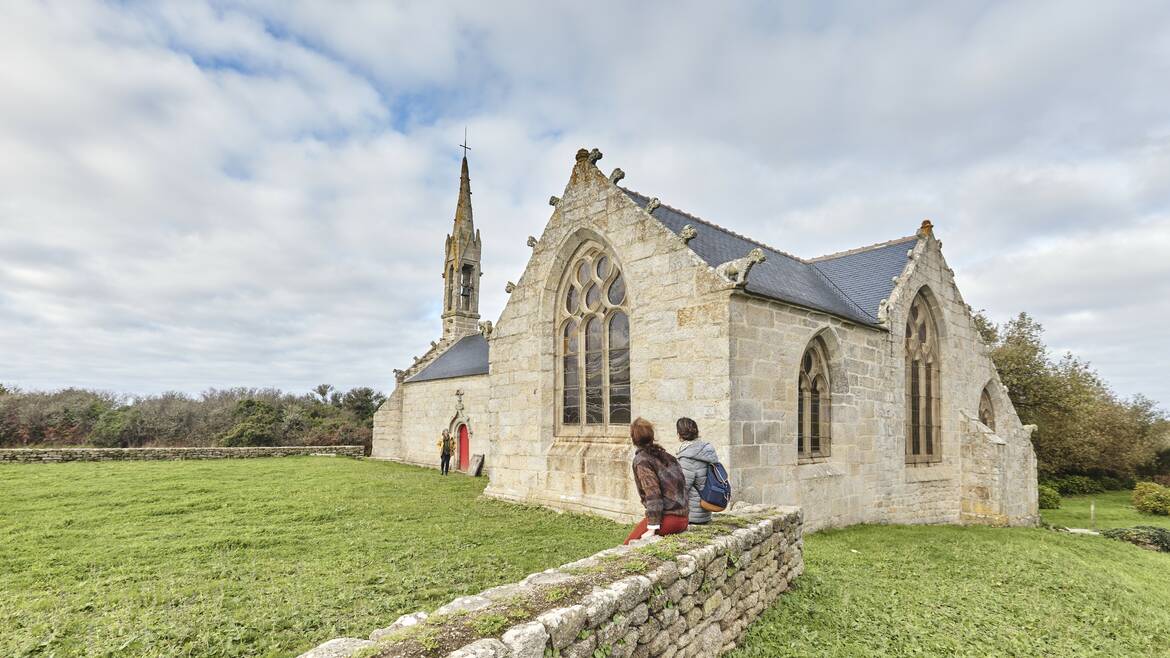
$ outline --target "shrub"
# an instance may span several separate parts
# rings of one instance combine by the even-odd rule
[[[1143,482],[1137,484],[1134,490],[1132,499],[1135,508],[1142,513],[1162,515],[1170,515],[1170,488],[1151,482]]]
[[[1119,491],[1132,489],[1135,485],[1135,481],[1131,478],[1119,478],[1107,475],[1096,478],[1098,484],[1106,491]]]
[[[1129,542],[1144,548],[1166,552],[1170,552],[1170,530],[1148,526],[1138,526],[1133,528],[1121,528],[1105,530],[1101,533],[1107,537]]]
[[[1045,485],[1040,485],[1038,489],[1039,497],[1039,509],[1059,509],[1061,506],[1061,495],[1055,488]]]
[[[1067,496],[1093,494],[1101,493],[1105,491],[1104,487],[1095,480],[1087,476],[1081,475],[1065,475],[1049,480],[1043,483],[1056,489],[1061,496]]]

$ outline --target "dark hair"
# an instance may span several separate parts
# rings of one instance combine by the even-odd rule
[[[676,428],[679,438],[684,441],[690,441],[699,438],[699,429],[696,422],[692,419],[687,417],[680,417],[676,423]]]
[[[655,441],[655,433],[653,424],[640,417],[631,422],[630,433],[633,444],[638,448],[650,451],[656,453],[666,453],[665,449]]]

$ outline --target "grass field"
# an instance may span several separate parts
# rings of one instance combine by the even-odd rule
[[[233,461],[0,466],[0,656],[292,656],[323,640],[340,635],[363,636],[404,612],[435,607],[460,594],[475,592],[619,543],[627,529],[606,521],[478,500],[485,482],[392,464],[336,458],[289,458]],[[1170,656],[1170,554],[1154,554],[1121,542],[1034,529],[863,526],[806,537],[807,574],[754,627],[736,657],[914,655]],[[1140,515],[1127,520],[1122,497],[1097,496],[1099,523],[1146,524],[1165,519]],[[1078,499],[1066,499],[1064,512],[1076,519]],[[1116,510],[1103,516],[1103,498]]]
[[[751,628],[744,647],[733,654],[733,658],[757,658],[782,656],[1168,656],[1170,648],[1170,554],[1148,552],[1128,544],[1099,537],[1077,536],[1040,529],[1010,529],[915,526],[861,526],[811,535],[805,539],[807,570],[797,589],[785,595]]]
[[[0,465],[0,656],[292,656],[339,634],[362,636],[407,612],[437,607],[457,595],[473,593],[592,553],[624,540],[624,529],[608,521],[478,500],[486,481],[386,463],[336,458],[284,458],[187,462]]]
[[[1132,505],[1132,491],[1115,491],[1092,495],[1068,497],[1063,498],[1061,508],[1053,510],[1041,510],[1042,517],[1048,523],[1062,527],[1090,528],[1090,501],[1094,502],[1096,507],[1096,529],[1104,529],[1144,525],[1170,528],[1170,517],[1145,514],[1138,512]]]

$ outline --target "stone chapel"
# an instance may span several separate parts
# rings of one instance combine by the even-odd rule
[[[802,506],[809,529],[864,523],[965,523],[1030,526],[1038,521],[1036,462],[1030,439],[1033,426],[1022,426],[964,302],[928,220],[911,236],[812,259],[795,257],[622,186],[621,168],[606,176],[597,167],[601,152],[581,149],[561,198],[549,198],[553,210],[541,237],[528,237],[531,255],[521,276],[506,286],[510,298],[496,322],[479,320],[481,236],[474,226],[468,165],[464,156],[453,228],[446,241],[443,268],[442,337],[406,369],[396,371],[396,388],[375,415],[372,457],[438,467],[437,438],[446,429],[458,440],[457,468],[469,469],[475,455],[483,455],[488,496],[628,520],[642,515],[630,468],[629,422],[638,415],[655,423],[660,441],[672,452],[678,445],[673,426],[679,416],[693,417],[729,471],[736,501]]]

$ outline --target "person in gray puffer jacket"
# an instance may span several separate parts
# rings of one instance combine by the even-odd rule
[[[681,445],[677,452],[677,457],[683,471],[688,494],[689,524],[705,524],[711,522],[711,513],[700,506],[700,493],[706,483],[709,464],[719,461],[716,451],[708,442],[698,440],[699,432],[696,421],[684,417],[677,420],[676,427]]]

